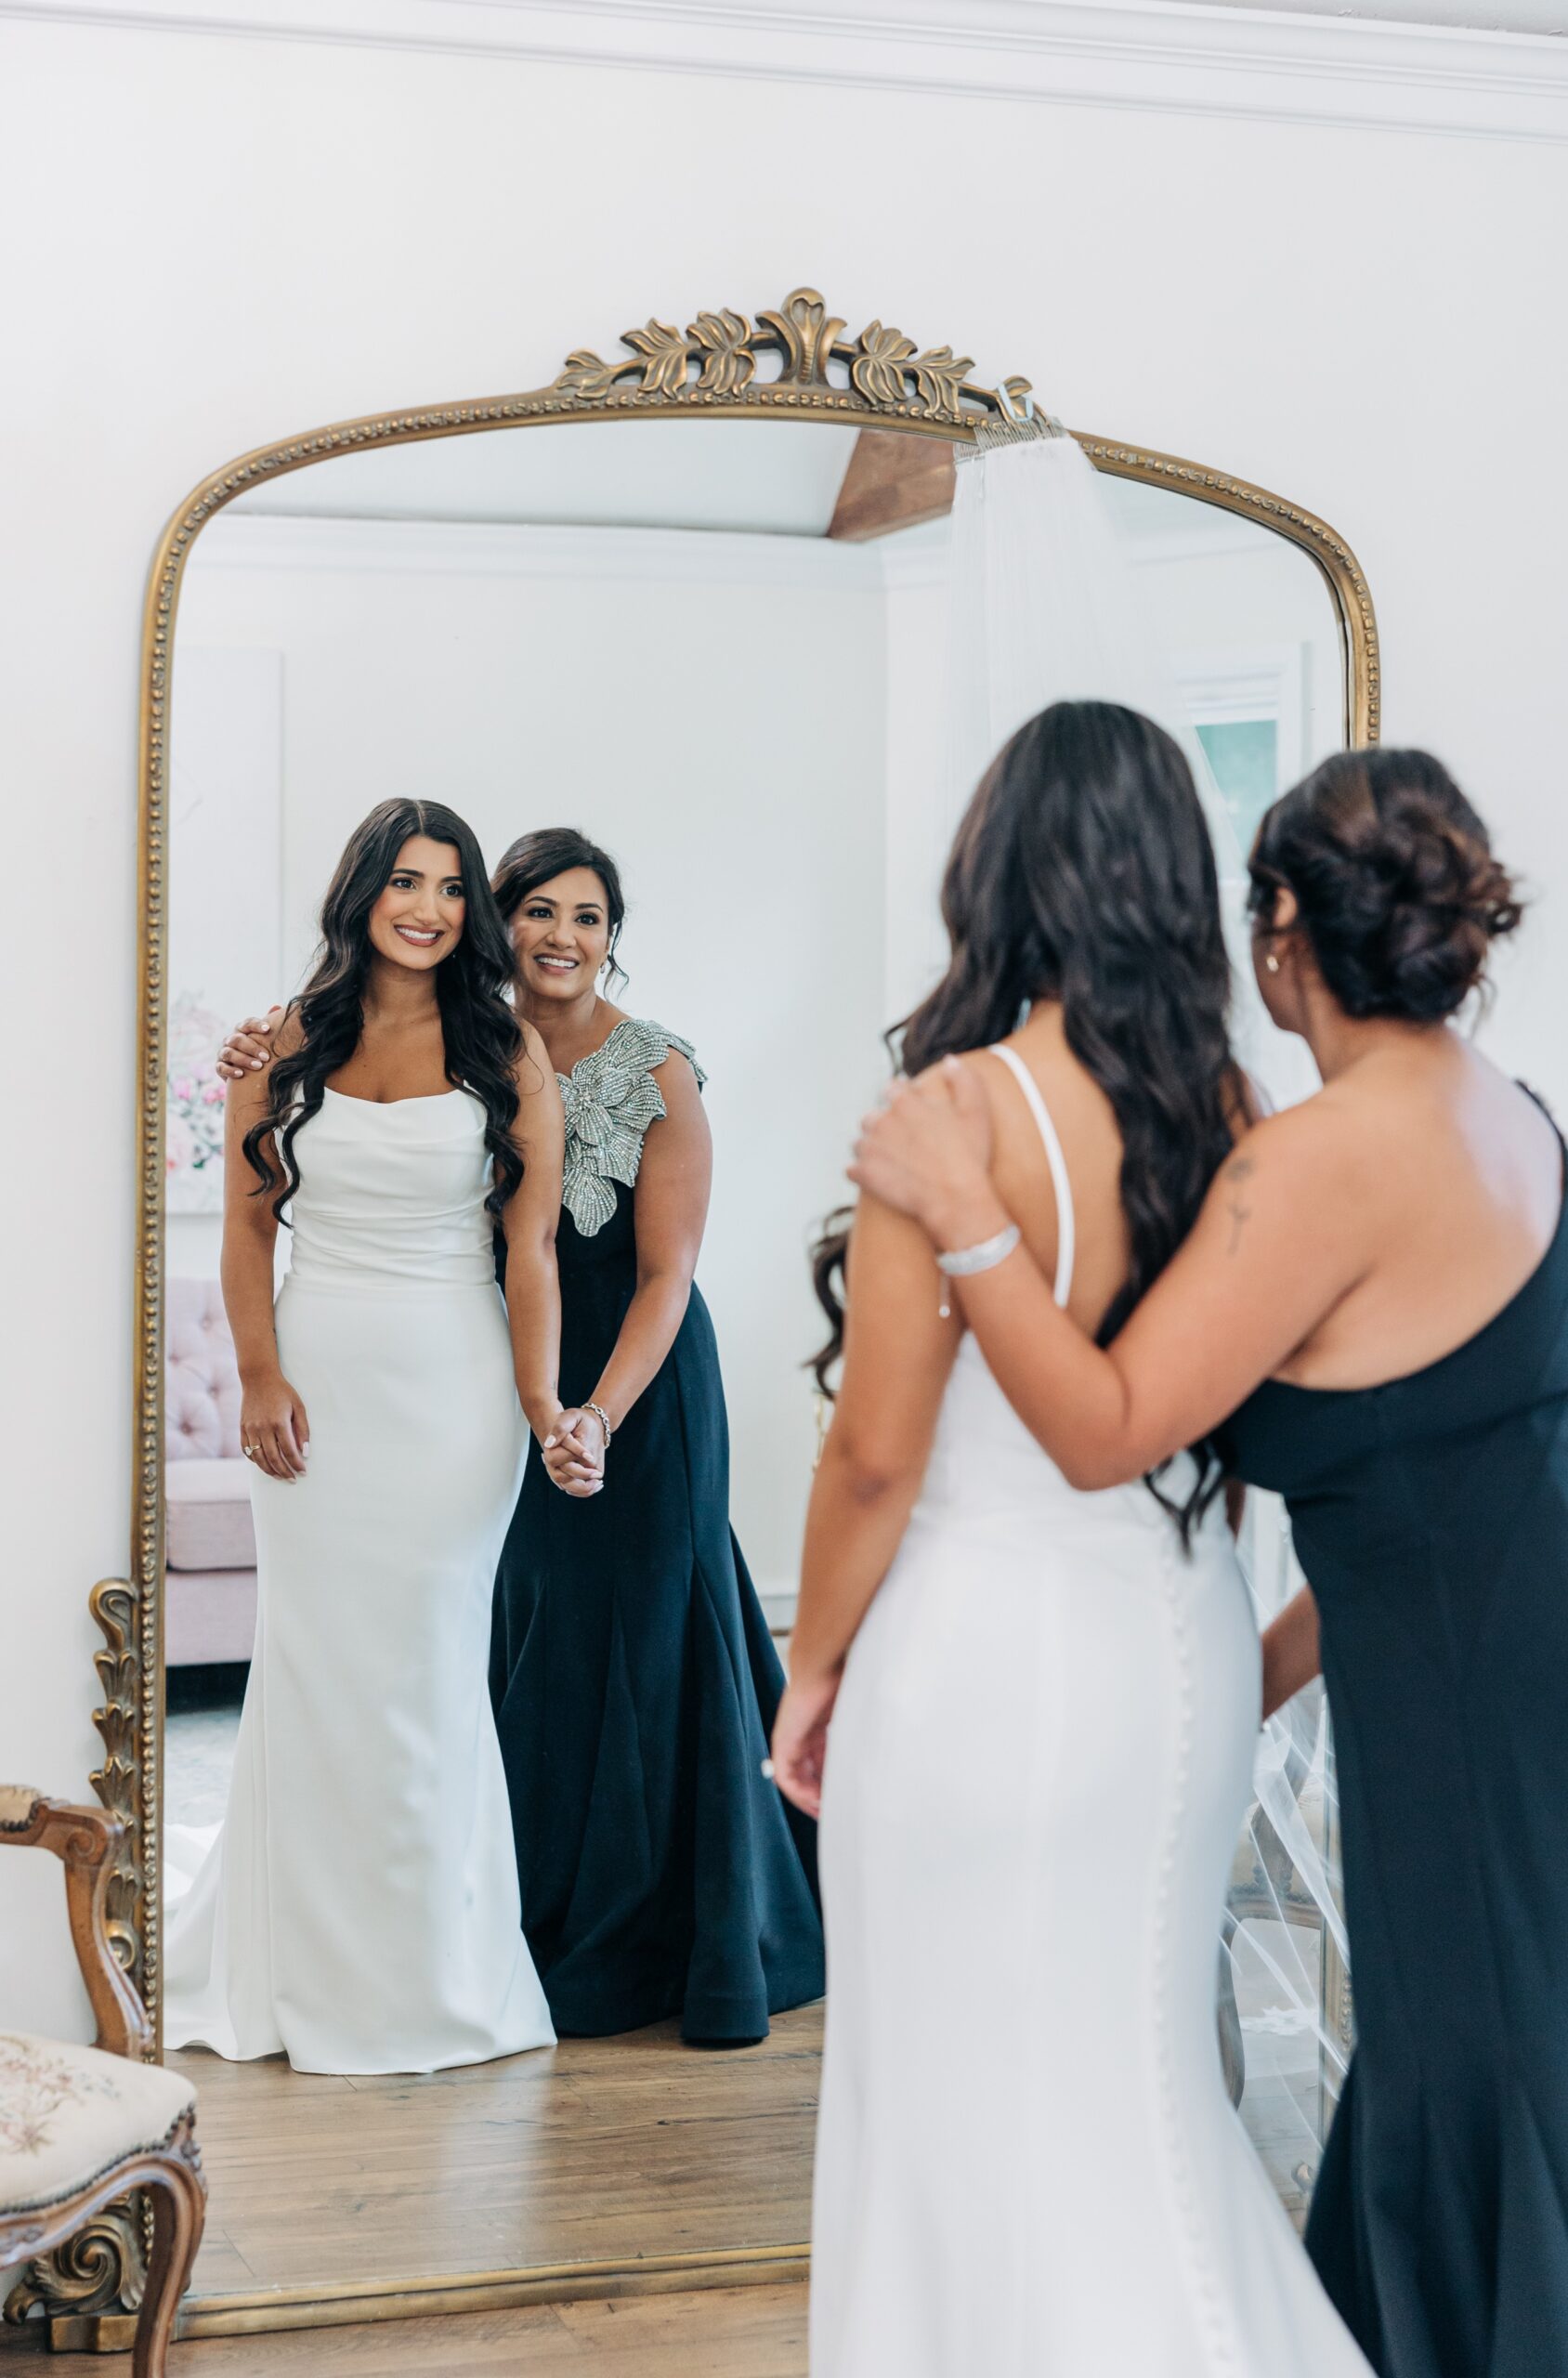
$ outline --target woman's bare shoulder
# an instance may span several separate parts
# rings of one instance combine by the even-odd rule
[[[1304,1206],[1326,1197],[1365,1196],[1376,1190],[1384,1130],[1367,1133],[1359,1108],[1319,1092],[1277,1112],[1261,1114],[1239,1130],[1231,1155],[1221,1167],[1220,1182],[1245,1181],[1265,1187],[1272,1197]]]

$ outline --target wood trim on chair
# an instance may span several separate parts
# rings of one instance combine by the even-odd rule
[[[109,2206],[133,2189],[149,2190],[152,2208],[152,2246],[133,2351],[132,2378],[162,2378],[180,2302],[189,2282],[204,2220],[206,2189],[194,2134],[194,2108],[185,2110],[160,2148],[136,2150],[72,2195],[49,2205],[0,2215],[0,2269],[60,2247]],[[16,1834],[6,1828],[0,1838],[16,1839]]]
[[[112,1953],[107,1927],[107,1899],[115,1852],[124,1836],[124,1824],[100,1806],[76,1805],[46,1797],[28,1787],[0,1787],[0,1846],[36,1847],[53,1852],[65,1865],[68,1913],[74,1948],[98,2027],[97,2045],[105,2051],[137,2060],[149,2060],[153,2053],[153,2029],[140,2000]]]
[[[204,2226],[206,2189],[195,2137],[195,2108],[188,2105],[159,2146],[133,2150],[72,2194],[52,2203],[0,2214],[0,2270],[49,2254],[132,2192],[143,2190],[151,2214],[150,2252],[133,2348],[132,2378],[163,2378],[180,2302],[188,2285]],[[150,2060],[154,2051],[154,2032],[138,1995],[111,1953],[105,1900],[125,1825],[103,1808],[50,1800],[28,1786],[0,1786],[0,1845],[45,1848],[65,1865],[68,1911],[75,1952],[97,2021],[98,2049],[132,2060]]]

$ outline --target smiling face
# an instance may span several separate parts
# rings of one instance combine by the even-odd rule
[[[434,969],[454,948],[463,933],[465,917],[465,899],[459,852],[454,844],[414,834],[402,844],[389,878],[370,914],[368,934],[377,954],[399,966],[423,972]]]
[[[595,869],[575,867],[534,888],[513,913],[509,921],[521,983],[530,996],[564,1002],[593,989],[608,953],[610,931],[605,885]]]

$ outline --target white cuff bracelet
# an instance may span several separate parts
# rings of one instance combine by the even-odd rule
[[[1007,1259],[1020,1242],[1020,1227],[1011,1222],[1003,1230],[977,1245],[949,1252],[938,1251],[935,1257],[936,1265],[946,1275],[961,1277],[973,1275],[993,1268]]]

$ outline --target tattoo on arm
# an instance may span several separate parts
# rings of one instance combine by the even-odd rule
[[[1233,1227],[1227,1252],[1234,1255],[1238,1249],[1243,1226],[1253,1209],[1244,1202],[1242,1186],[1256,1169],[1255,1159],[1239,1155],[1225,1167],[1225,1178],[1232,1185],[1227,1208]]]

